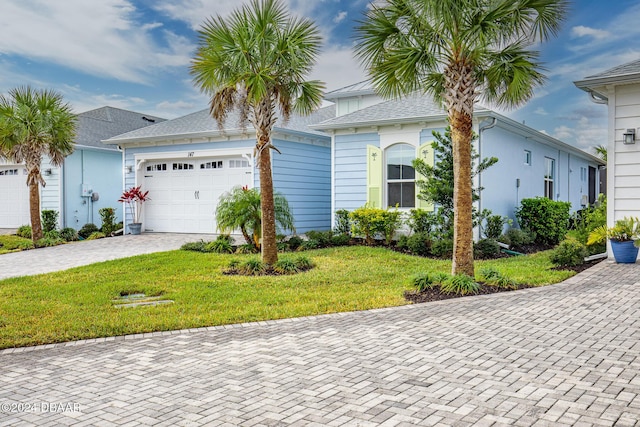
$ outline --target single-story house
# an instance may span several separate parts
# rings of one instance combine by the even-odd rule
[[[418,156],[433,164],[432,131],[444,132],[447,125],[447,113],[428,96],[416,94],[395,100],[385,101],[377,96],[370,84],[363,82],[328,93],[325,98],[336,103],[337,116],[311,127],[331,135],[331,212],[341,209],[353,210],[366,204],[383,208],[396,206],[406,210],[417,207],[433,209],[429,204],[417,199],[416,176],[411,163]],[[570,201],[573,212],[595,202],[598,194],[599,168],[603,163],[600,159],[579,149],[481,106],[477,106],[474,115],[474,130],[479,136],[474,147],[481,158],[496,156],[500,161],[476,177],[475,185],[484,187],[477,207],[515,220],[514,212],[522,199],[543,196],[555,200]]]
[[[113,144],[123,151],[124,184],[126,188],[141,185],[144,191],[149,191],[150,200],[144,204],[141,221],[143,231],[192,233],[217,233],[214,212],[221,195],[237,186],[259,187],[259,178],[255,160],[255,132],[250,125],[245,130],[240,127],[237,114],[230,114],[221,131],[207,109],[104,140],[104,144]],[[329,228],[331,219],[330,152],[330,136],[312,129],[307,125],[325,120],[336,115],[332,106],[321,109],[306,117],[294,115],[285,123],[278,121],[273,131],[273,143],[281,153],[272,152],[272,168],[274,188],[286,197],[293,212],[297,232]],[[132,222],[131,214],[127,212],[126,223]]]
[[[608,196],[607,213],[608,225],[613,226],[616,220],[626,217],[640,217],[640,63],[638,59],[585,78],[573,83],[579,88],[587,92],[595,103],[608,105],[607,169],[607,192]]]
[[[54,210],[59,212],[59,227],[70,227],[78,229],[89,222],[101,226],[101,220],[97,210],[104,207],[112,207],[117,209],[119,219],[122,218],[122,206],[117,201],[121,194],[123,182],[122,153],[112,146],[102,144],[101,140],[165,120],[160,118],[107,106],[78,114],[74,152],[66,158],[61,168],[51,165],[48,159],[44,159],[41,168],[46,184],[41,190],[41,210]],[[6,162],[0,164],[0,215],[0,228],[15,228],[24,224],[30,224],[28,187],[26,183],[26,170],[25,166]]]

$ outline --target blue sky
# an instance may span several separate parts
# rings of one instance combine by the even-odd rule
[[[197,42],[197,29],[206,17],[217,14],[225,15],[242,2],[231,0],[1,0],[0,5],[0,92],[24,84],[58,90],[80,112],[107,105],[172,118],[205,108],[208,100],[193,87],[188,71],[189,63]],[[595,145],[606,143],[606,106],[592,104],[585,93],[574,87],[573,81],[640,57],[640,4],[635,0],[574,0],[571,11],[558,38],[539,46],[547,71],[548,81],[524,107],[502,113],[585,150]],[[369,0],[285,0],[293,13],[312,18],[321,29],[325,39],[324,50],[312,77],[322,79],[330,90],[363,80],[366,75],[351,54],[354,21],[361,18],[368,5]]]

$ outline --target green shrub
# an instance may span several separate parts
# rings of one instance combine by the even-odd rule
[[[42,210],[41,214],[42,222],[42,229],[43,233],[55,230],[58,225],[58,221],[59,213],[54,210]]]
[[[431,250],[432,255],[441,258],[451,258],[453,254],[453,240],[449,239],[440,239],[442,240],[437,240],[432,243]]]
[[[295,261],[297,266],[301,271],[305,271],[310,269],[314,267],[314,263],[311,260],[311,259],[306,256],[299,256],[295,258]]]
[[[486,224],[484,232],[485,237],[489,239],[497,239],[502,235],[504,227],[509,221],[509,218],[498,215],[491,215],[486,218]]]
[[[31,239],[32,237],[32,229],[30,225],[22,225],[17,229],[16,234],[17,236],[22,237],[27,239]]]
[[[424,292],[425,290],[434,288],[439,286],[448,279],[448,275],[441,273],[419,273],[412,277],[412,285],[416,288],[418,292]]]
[[[480,270],[480,274],[484,279],[485,283],[488,285],[506,289],[511,289],[513,290],[518,288],[518,284],[514,280],[507,277],[494,268],[490,267],[486,267]]]
[[[92,223],[87,223],[89,224],[85,224],[78,232],[78,235],[84,239],[86,239],[93,233],[99,231],[98,227],[96,225]]]
[[[88,240],[95,240],[105,238],[106,236],[103,232],[97,231],[96,231],[92,233],[85,239]]]
[[[105,208],[101,208],[98,212],[100,216],[102,221],[102,225],[101,230],[105,235],[110,236],[116,229],[115,220],[116,212],[115,208],[107,207]]]
[[[401,235],[397,241],[396,244],[396,248],[402,250],[406,250],[409,248],[408,244],[409,236],[405,235]]]
[[[307,250],[311,250],[320,248],[320,243],[316,240],[308,240],[304,242],[299,246],[298,250],[302,251]]]
[[[352,230],[353,234],[363,236],[367,244],[373,244],[376,236],[380,235],[384,238],[386,245],[390,244],[396,232],[402,223],[401,214],[397,209],[393,210],[386,210],[375,208],[371,208],[366,205],[353,211],[349,215],[352,222]]]
[[[250,259],[242,263],[237,267],[240,274],[247,275],[260,275],[264,273],[266,266],[260,259]]]
[[[474,244],[474,258],[479,259],[489,259],[496,258],[500,253],[500,247],[497,241],[493,239],[482,239]]]
[[[334,234],[332,230],[324,231],[318,231],[312,230],[305,233],[309,240],[313,240],[318,242],[318,247],[322,248],[331,246],[331,241]]]
[[[330,242],[331,246],[346,246],[350,244],[351,238],[349,235],[345,234],[337,234],[333,236],[332,237]]]
[[[77,241],[79,236],[76,230],[72,228],[68,227],[61,229],[60,234],[61,238],[68,242],[73,241]]]
[[[47,239],[56,240],[63,240],[67,241],[64,239],[63,239],[59,231],[55,230],[51,230],[43,233],[43,237]]]
[[[48,247],[56,246],[65,243],[65,241],[61,239],[43,238],[36,241],[34,246],[37,248]]]
[[[407,247],[413,254],[421,256],[428,256],[431,252],[432,243],[430,235],[427,233],[415,233],[408,238],[407,243]]]
[[[257,248],[252,244],[247,243],[237,246],[235,253],[240,254],[248,254],[257,253]]]
[[[558,247],[553,250],[550,257],[551,262],[558,266],[576,266],[584,263],[584,258],[589,255],[586,246],[574,239],[566,239],[559,244]]]
[[[205,252],[210,252],[222,254],[227,252],[228,254],[233,253],[233,248],[229,240],[230,239],[219,238],[223,236],[219,236],[215,241],[210,242],[206,244],[205,248]]]
[[[349,215],[349,211],[345,209],[341,209],[336,211],[335,216],[335,232],[338,234],[351,235],[351,224]]]
[[[180,249],[183,250],[200,252],[204,252],[206,251],[206,247],[208,243],[203,240],[198,241],[194,242],[189,242],[182,245]]]
[[[463,295],[476,294],[479,290],[479,284],[475,282],[473,278],[463,274],[455,275],[450,277],[441,284],[440,287],[441,291],[448,294],[460,295],[465,296]]]
[[[411,209],[408,220],[408,224],[413,233],[430,233],[433,229],[438,223],[438,219],[435,212],[431,212],[421,209]]]
[[[566,235],[570,217],[569,213],[571,205],[569,202],[555,201],[542,197],[522,199],[521,206],[516,211],[516,216],[519,222],[521,228],[526,230],[531,233],[535,243],[547,245],[557,245]]]
[[[278,274],[284,275],[289,274],[294,274],[300,271],[295,261],[289,258],[280,257],[273,266],[273,270]]]
[[[19,242],[16,246],[17,249],[24,250],[34,249],[35,247],[33,243],[34,242],[28,241],[21,241],[23,242]]]
[[[304,241],[305,240],[298,236],[291,236],[286,242],[286,243],[291,251],[293,251],[297,250]]]
[[[510,228],[504,235],[499,238],[499,241],[504,243],[510,245],[510,248],[517,250],[521,249],[528,245],[532,243],[532,239],[529,233],[519,229],[515,228]]]

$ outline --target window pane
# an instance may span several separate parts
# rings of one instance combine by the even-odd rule
[[[415,182],[407,182],[403,183],[388,183],[388,207],[394,207],[396,206],[404,208],[415,207]]]
[[[402,183],[388,183],[388,206],[392,206],[401,205],[402,197]]]
[[[400,165],[396,164],[388,164],[387,169],[387,179],[399,179],[401,178]]]
[[[406,144],[397,144],[386,150],[387,175],[387,179],[415,179],[415,172],[411,162],[415,159],[415,149],[413,146]]]

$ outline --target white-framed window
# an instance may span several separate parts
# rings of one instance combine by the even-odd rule
[[[165,163],[159,163],[155,164],[151,164],[145,167],[147,172],[158,171],[166,171],[167,169],[167,164]]]
[[[249,167],[249,162],[246,160],[230,160],[229,163],[229,167],[232,168],[245,168]]]
[[[581,182],[587,182],[587,168],[585,167],[581,167],[580,170],[580,176]]]
[[[190,163],[173,163],[172,168],[174,171],[179,170],[193,170],[194,168],[194,164]]]
[[[18,175],[18,169],[6,169],[8,170],[4,170],[0,171],[0,176],[11,176]]]
[[[212,161],[210,162],[205,162],[200,164],[200,169],[219,169],[223,168],[223,161]]]
[[[552,200],[556,199],[555,198],[554,193],[555,169],[555,160],[551,158],[545,157],[545,164],[544,187],[544,196]]]
[[[524,150],[524,164],[530,166],[531,166],[532,162],[532,154],[530,150]]]
[[[415,180],[415,171],[412,163],[416,156],[416,150],[414,146],[402,143],[393,145],[385,150],[386,172],[387,206],[392,207],[411,208],[415,207],[415,194],[416,189]]]

